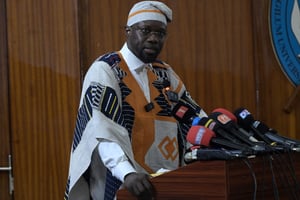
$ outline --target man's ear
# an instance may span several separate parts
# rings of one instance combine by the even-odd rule
[[[125,30],[127,34],[130,33],[131,29],[131,28],[127,26],[126,25]]]

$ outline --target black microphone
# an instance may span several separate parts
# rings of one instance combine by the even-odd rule
[[[219,149],[199,148],[192,148],[191,150],[186,152],[184,156],[184,160],[186,163],[190,163],[194,161],[198,161],[217,160],[231,160],[235,158],[246,158],[247,156],[242,151],[238,150],[233,150]]]
[[[210,114],[209,117],[213,119],[222,127],[237,138],[238,139],[243,142],[252,147],[256,145],[255,143],[248,139],[248,137],[239,132],[235,125],[234,121],[232,120],[226,115],[219,112],[214,112]]]
[[[247,109],[243,108],[238,108],[234,113],[234,114],[237,118],[239,126],[240,125],[244,128],[249,131],[253,131],[256,137],[268,144],[273,146],[277,145],[275,144],[277,143],[271,140],[262,133],[261,130],[265,128],[265,127],[262,126],[262,123],[258,123],[258,121],[255,121],[253,117],[250,112]],[[261,127],[263,128],[258,128],[258,126]]]
[[[277,134],[277,133],[268,132],[264,134],[266,135],[266,136],[273,141],[279,144],[283,145],[287,147],[291,150],[298,152],[300,152],[300,141],[296,140],[293,140],[287,137],[282,136]]]
[[[208,117],[203,117],[199,120],[198,124],[206,127],[210,129],[216,133],[217,135],[230,141],[234,143],[240,143],[240,141],[238,140],[229,133],[222,128],[216,121]]]
[[[174,117],[174,118],[180,122],[188,124],[191,124],[193,120],[196,116],[196,113],[194,109],[187,104],[182,101],[179,101],[174,107],[171,112],[171,113]]]
[[[214,109],[213,112],[219,112],[226,115],[227,116],[235,123],[232,123],[233,127],[234,125],[236,129],[247,138],[251,141],[254,142],[259,142],[254,136],[253,138],[253,133],[251,133],[247,131],[243,128],[240,125],[239,127],[238,121],[235,115],[231,112],[230,111],[223,108],[216,108],[218,109]]]
[[[269,127],[261,121],[255,120],[255,122],[253,124],[254,127],[260,131],[260,132],[268,137],[272,140],[273,139],[278,141],[274,141],[283,144],[292,145],[290,144],[296,145],[300,145],[300,141],[298,140],[294,140],[290,138],[280,135],[277,131]],[[272,137],[271,139],[270,137]]]
[[[217,123],[214,120],[207,117],[202,117],[198,122],[197,126],[198,125],[200,125],[205,127],[215,132],[218,137],[212,138],[213,144],[222,146],[226,148],[237,149],[247,152],[248,156],[250,153],[251,155],[255,153],[255,149],[250,148],[248,145],[245,145],[243,144],[231,134],[226,131]]]
[[[190,125],[192,124],[194,118],[205,116],[207,116],[205,112],[203,111],[201,107],[200,107],[192,100],[188,94],[183,94],[178,100],[171,111],[171,113],[175,119],[181,123],[184,123]]]
[[[286,146],[284,147],[288,147],[291,150],[295,151],[300,152],[300,141],[291,139],[287,137],[285,137],[281,135],[275,130],[269,127],[264,123],[260,121],[256,120],[253,119],[252,126],[269,139],[274,142]],[[239,113],[245,112],[247,111],[242,111]],[[240,114],[243,116],[244,116],[244,114]],[[247,112],[250,113],[249,111]],[[248,114],[250,115],[252,114]]]

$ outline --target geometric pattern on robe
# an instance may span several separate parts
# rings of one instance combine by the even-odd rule
[[[65,195],[65,199],[69,199],[69,194],[73,188],[80,188],[81,186],[76,187],[76,182],[85,182],[82,178],[84,174],[90,167],[93,155],[100,139],[107,139],[118,143],[122,148],[129,160],[138,171],[143,171],[135,161],[131,145],[132,130],[134,127],[135,113],[134,106],[130,105],[126,100],[132,92],[131,88],[127,86],[123,80],[129,73],[124,71],[120,66],[127,67],[121,56],[118,52],[108,54],[104,55],[94,62],[88,71],[84,81],[77,119],[70,159],[70,164],[69,175]],[[183,98],[190,99],[190,96],[186,94],[185,88],[181,81],[171,68],[159,61],[153,64],[152,72],[156,77],[152,83],[158,94],[154,99],[159,109],[156,114],[159,116],[166,116],[170,117],[172,105],[163,93],[164,86],[163,84],[164,80],[170,81],[170,87],[174,89]],[[107,188],[112,187],[106,184],[110,182],[115,186],[111,191],[110,200],[115,194],[115,193],[120,186],[121,182],[115,179],[107,169],[101,163],[97,165],[103,173],[99,175],[94,176],[102,180],[101,187],[98,193],[103,194],[107,193]],[[179,140],[179,147],[184,148],[185,136],[190,125],[182,124],[180,125],[181,140]],[[84,194],[85,198],[89,195],[90,191],[81,191],[80,194]],[[98,198],[103,200],[104,196]],[[87,188],[91,186],[87,184]],[[80,197],[76,196],[77,200]]]

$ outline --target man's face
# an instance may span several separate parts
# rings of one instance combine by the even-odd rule
[[[154,61],[160,53],[162,49],[164,42],[166,38],[167,31],[167,27],[163,22],[148,20],[150,21],[145,21],[137,23],[128,28],[127,37],[127,44],[129,49],[140,59],[144,62],[147,63]]]

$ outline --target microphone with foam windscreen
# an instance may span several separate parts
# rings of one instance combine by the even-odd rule
[[[226,139],[217,137],[214,131],[204,126],[200,125],[195,125],[197,126],[192,126],[189,130],[187,134],[187,141],[191,143],[192,145],[210,147],[223,148],[230,149],[241,150],[245,152],[245,154],[253,154],[253,150],[249,148],[244,145],[237,143],[231,141]]]
[[[190,106],[182,101],[179,101],[174,107],[172,110],[171,114],[175,117],[174,118],[180,122],[186,123],[187,124],[191,124],[193,120],[196,116],[196,113],[194,109]]]
[[[173,104],[173,107],[171,111],[172,116],[178,121],[178,122],[188,124],[186,125],[191,125],[194,118],[199,117],[207,116],[207,115],[203,109],[193,100],[187,91],[185,91],[177,100],[176,102],[172,101],[176,104]],[[165,92],[167,96],[169,96],[171,96],[166,93],[171,91],[167,90],[169,91]],[[170,99],[169,97],[167,98]]]
[[[260,121],[254,119],[252,115],[247,109],[243,108],[240,108],[235,111],[235,115],[236,115],[239,122],[240,123],[244,126],[255,131],[263,136],[269,140],[271,144],[277,143],[285,146],[292,150],[300,152],[300,141],[291,139],[286,137],[282,136],[273,129],[268,127],[266,124]]]
[[[198,126],[192,126],[188,132],[187,137],[187,141],[193,145],[185,154],[184,159],[186,163],[198,160],[227,160],[239,157],[246,157],[253,154],[243,147],[228,141],[224,139],[217,138],[215,133],[211,130],[203,126],[196,125]]]
[[[243,108],[238,108],[234,113],[238,121],[238,124],[248,131],[253,131],[255,135],[255,137],[261,140],[270,145],[276,146],[276,142],[273,141],[264,135],[255,125],[257,123],[254,119],[250,112],[247,109]]]
[[[197,125],[201,125],[206,127],[210,129],[216,133],[219,136],[233,143],[240,143],[240,141],[238,140],[229,133],[222,128],[219,124],[212,119],[207,117],[202,117],[197,123]]]
[[[291,145],[300,145],[300,141],[299,140],[295,140],[281,135],[275,130],[269,127],[264,123],[260,121],[256,120],[255,121],[253,124],[254,127],[258,129],[261,133],[268,137],[275,142],[282,144]]]
[[[246,144],[250,146],[255,146],[256,144],[250,140],[249,141],[248,137],[239,132],[239,131],[235,125],[234,121],[232,120],[226,115],[219,112],[214,112],[210,114],[209,117],[214,120],[224,129],[230,133],[239,140]]]
[[[258,141],[254,136],[253,138],[253,134],[247,131],[240,126],[238,125],[238,121],[235,115],[231,112],[230,111],[223,108],[216,108],[218,109],[214,109],[213,112],[219,112],[226,115],[227,116],[235,123],[232,123],[232,124],[237,130],[251,141],[254,142],[258,142]]]
[[[203,126],[192,126],[189,130],[187,134],[187,141],[194,145],[199,145],[209,147],[212,140],[212,138],[216,137],[216,134],[211,130]]]
[[[230,119],[236,123],[237,123],[237,119],[235,115],[233,113],[226,109],[222,108],[217,108],[213,110],[212,113],[217,112],[224,114],[230,118]]]

